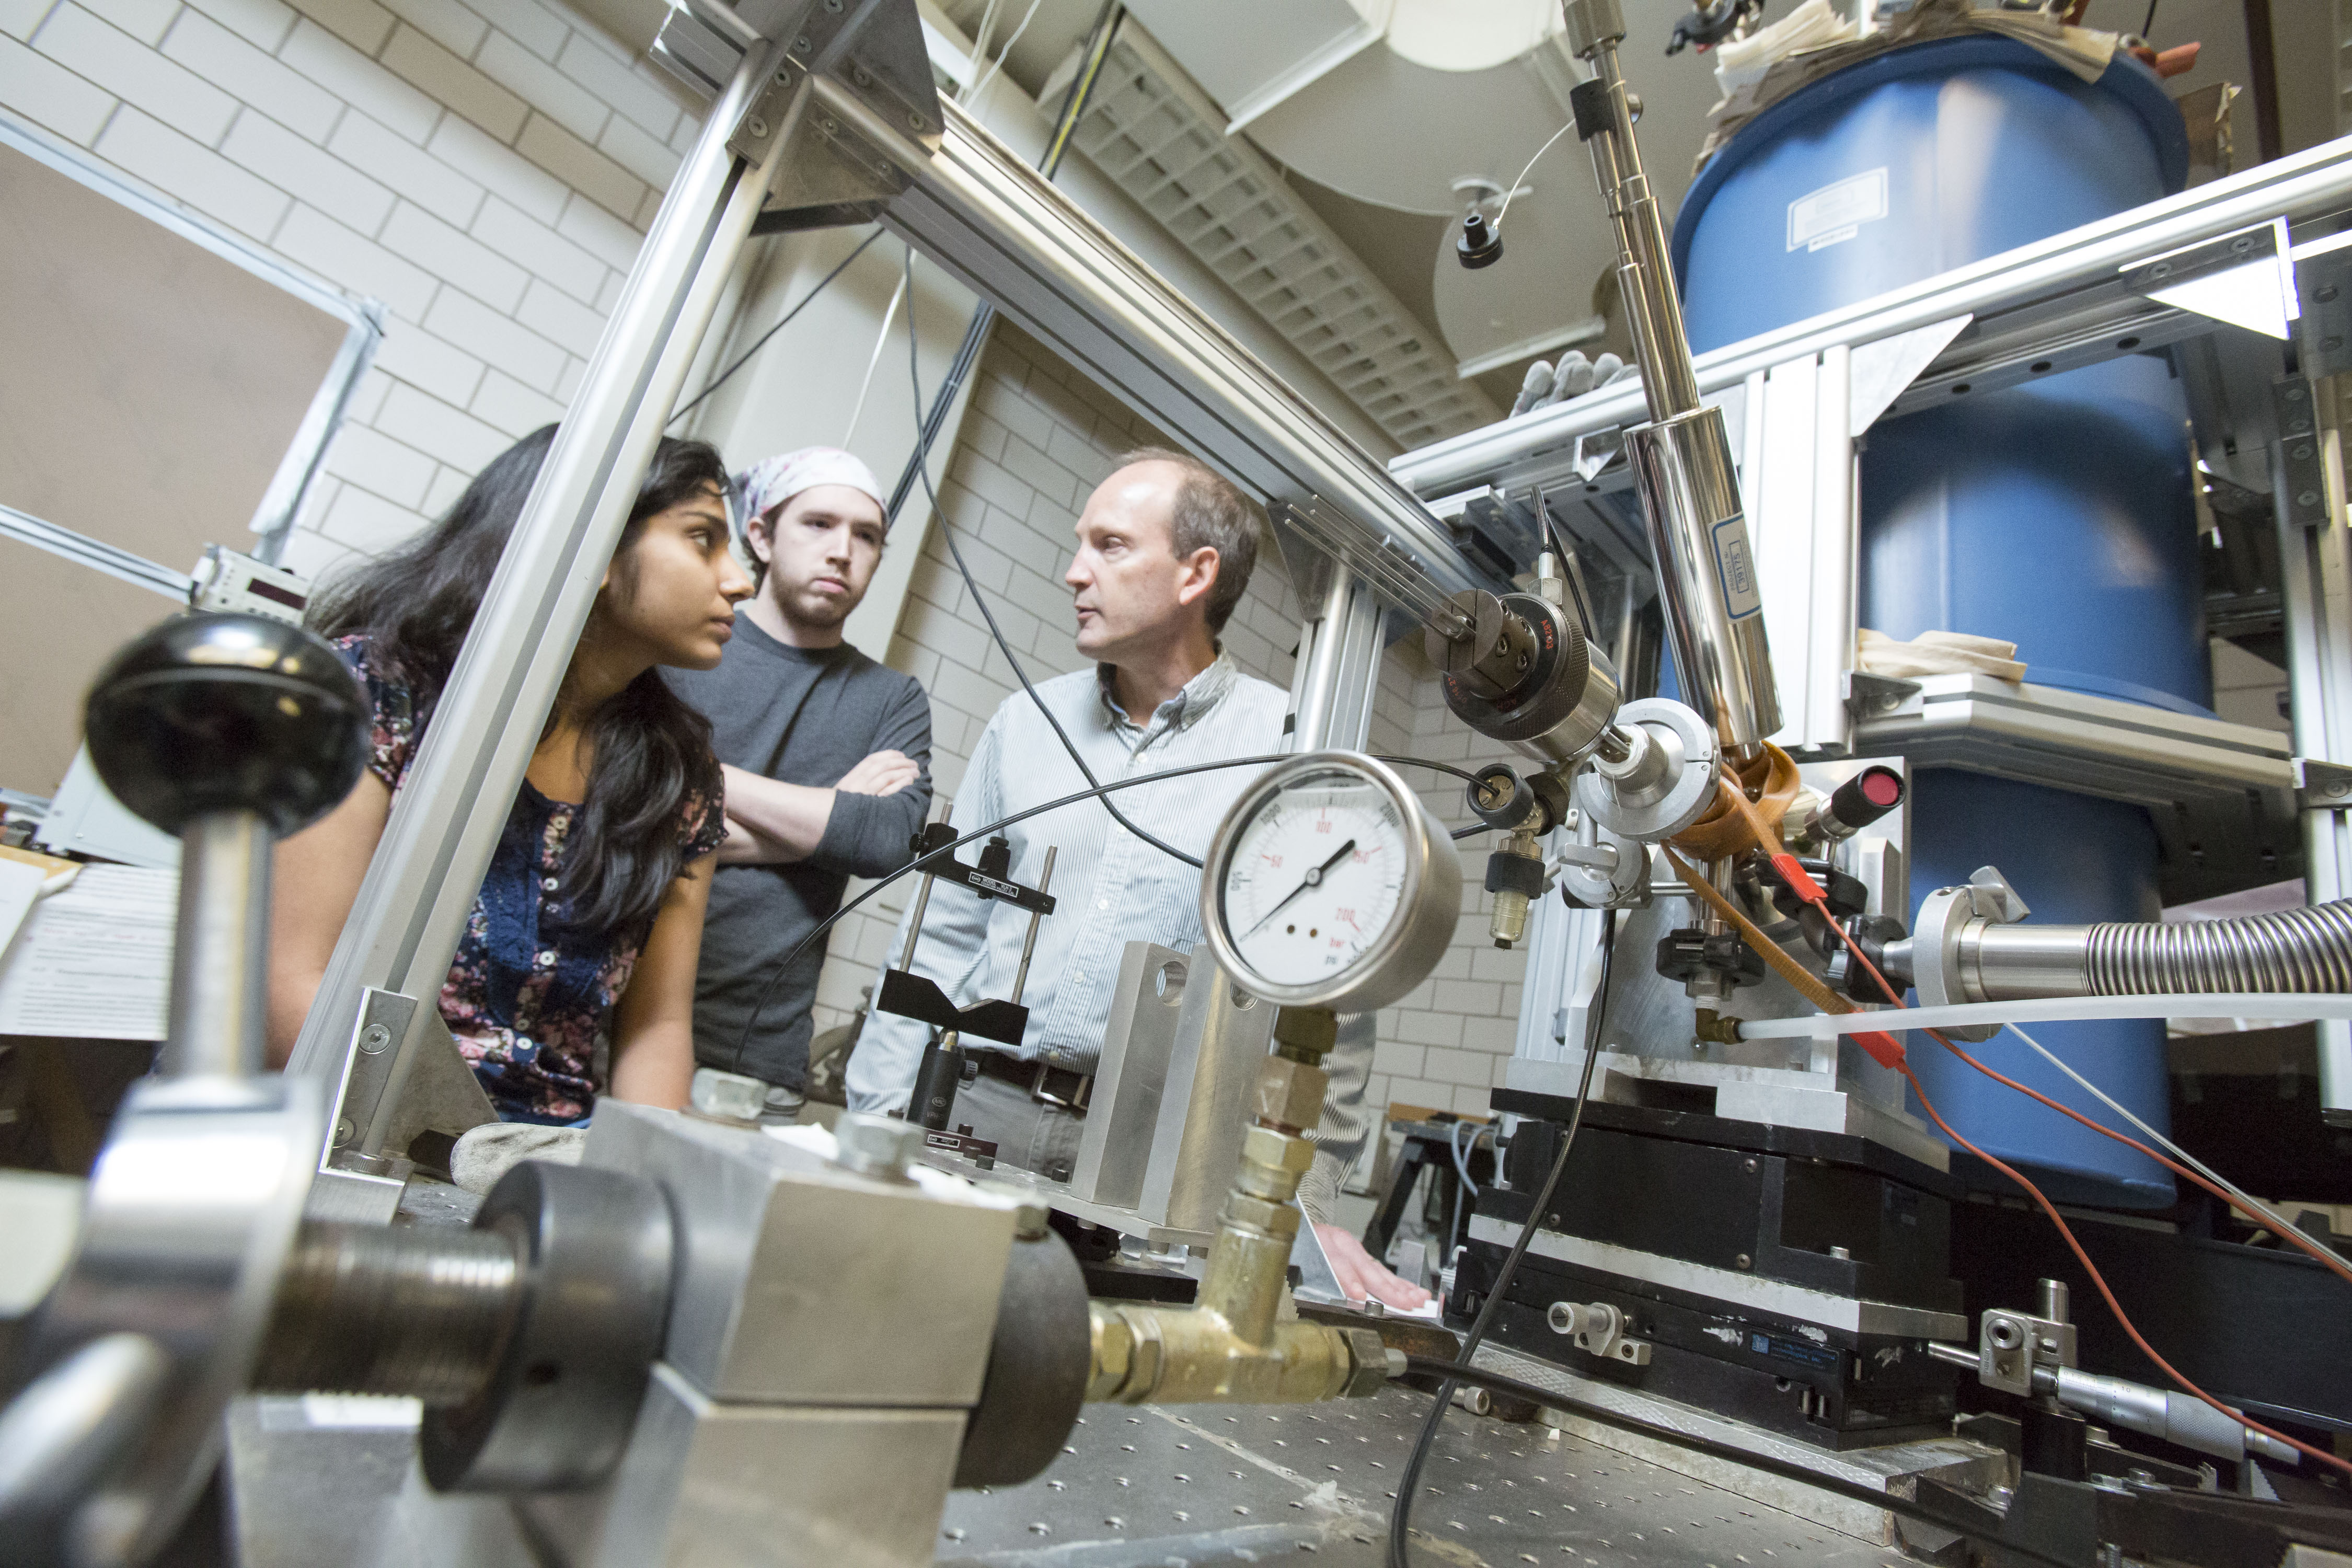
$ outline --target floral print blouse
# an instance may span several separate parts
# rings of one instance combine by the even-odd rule
[[[582,808],[578,804],[550,800],[526,780],[512,808],[438,1000],[441,1014],[501,1120],[565,1125],[584,1120],[604,1086],[599,1068],[607,1059],[613,1012],[632,974],[647,931],[574,930],[563,919],[559,895],[566,840]],[[336,640],[337,650],[367,690],[373,713],[370,768],[396,795],[424,739],[415,695],[404,679],[373,658],[369,638],[350,637]],[[694,795],[681,806],[678,831],[688,859],[716,850],[725,832],[722,801]]]

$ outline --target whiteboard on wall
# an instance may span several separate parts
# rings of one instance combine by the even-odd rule
[[[189,573],[207,542],[273,561],[319,469],[327,444],[381,336],[382,307],[344,294],[37,129],[0,111],[0,787],[43,798],[55,793],[79,743],[81,703],[90,679],[116,647],[185,604]]]

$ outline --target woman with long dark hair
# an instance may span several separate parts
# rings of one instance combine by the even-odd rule
[[[656,667],[713,668],[732,631],[733,605],[754,590],[730,550],[726,470],[718,452],[703,443],[664,439],[656,451],[533,755],[438,1001],[444,1017],[502,1120],[567,1125],[587,1117],[598,1094],[674,1108],[685,1101],[693,1068],[691,1001],[714,851],[725,834],[721,777],[705,720],[671,693]],[[363,682],[373,703],[373,759],[352,795],[326,819],[277,847],[268,1029],[272,1062],[282,1065],[292,1046],[485,591],[555,435],[551,426],[526,437],[486,467],[442,520],[410,544],[330,586],[310,616]]]

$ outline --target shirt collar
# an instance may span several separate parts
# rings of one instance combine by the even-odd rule
[[[1153,713],[1146,729],[1167,725],[1180,730],[1186,729],[1214,710],[1234,687],[1240,672],[1219,643],[1217,657]],[[1097,665],[1098,695],[1103,710],[1114,726],[1137,724],[1119,704],[1116,693],[1116,666],[1105,663]]]

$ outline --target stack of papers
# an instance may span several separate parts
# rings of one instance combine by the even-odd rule
[[[177,900],[177,869],[88,864],[60,889],[41,897],[48,874],[39,867],[11,859],[0,862],[0,1035],[161,1041],[166,1035]]]

